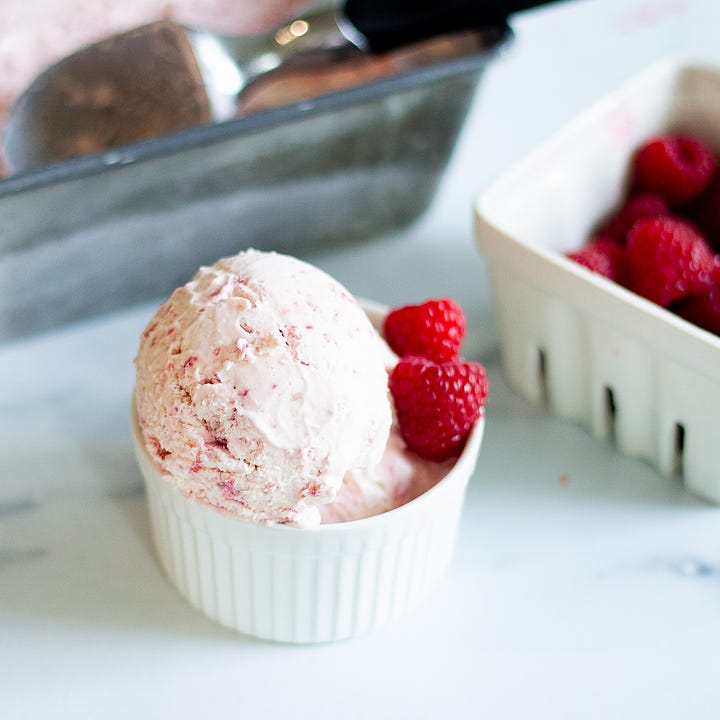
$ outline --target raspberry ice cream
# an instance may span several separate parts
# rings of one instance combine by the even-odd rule
[[[249,250],[201,269],[187,285],[176,290],[149,323],[140,341],[133,423],[134,446],[147,491],[148,506],[159,562],[180,593],[209,617],[243,633],[281,642],[325,642],[363,634],[412,607],[438,582],[451,557],[467,482],[473,472],[483,432],[483,406],[488,387],[483,371],[458,357],[439,363],[415,356],[396,357],[378,331],[387,315],[381,308],[361,307],[342,286],[321,271],[291,257]],[[457,327],[465,321],[453,311],[438,324],[437,302],[411,311],[414,328],[434,326],[444,347],[462,342]],[[446,447],[448,431],[458,444],[458,451],[431,462],[423,453]],[[392,389],[398,369],[423,360],[418,372]],[[401,410],[417,402],[420,416],[408,425]],[[434,410],[424,400],[435,397]]]
[[[386,369],[387,348],[354,298],[341,285],[318,269],[288,256],[249,250],[200,269],[192,281],[175,291],[143,332],[137,357],[136,410],[144,441],[155,464],[186,496],[253,522],[310,525],[320,522],[319,506],[333,501],[347,474],[367,475],[379,463],[387,445],[392,417]]]

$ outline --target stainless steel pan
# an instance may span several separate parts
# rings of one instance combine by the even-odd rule
[[[225,122],[195,128],[0,180],[0,342],[165,294],[189,278],[197,266],[249,246],[303,255],[315,248],[355,242],[403,227],[417,218],[431,199],[484,68],[508,41],[510,30],[505,25],[459,35],[457,49],[438,60],[432,53],[422,61],[404,63],[398,72],[362,84]]]

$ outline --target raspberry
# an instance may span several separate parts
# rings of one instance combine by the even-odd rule
[[[709,186],[715,167],[715,161],[711,150],[704,144],[693,138],[676,135],[663,135],[652,139],[640,148],[634,158],[632,172],[633,184],[637,189],[656,193],[667,199],[672,204],[684,204],[698,197]]]
[[[681,317],[710,332],[720,335],[720,266],[716,263],[711,284],[705,293],[691,296],[684,299],[675,304],[672,309]]]
[[[689,212],[689,217],[701,231],[716,252],[720,252],[720,175],[717,171],[709,187],[698,200]]]
[[[626,243],[626,236],[635,221],[643,217],[654,217],[670,213],[666,200],[657,194],[649,193],[642,193],[629,198],[621,208],[611,215],[609,219],[598,228],[595,236],[611,239],[622,245]]]
[[[620,284],[625,285],[627,281],[627,258],[625,250],[612,240],[604,238],[596,238],[585,245],[575,252],[567,253],[566,257],[582,265],[588,269]]]
[[[448,459],[459,454],[473,425],[480,416],[487,396],[488,384],[484,367],[478,363],[455,360],[439,363],[417,356],[409,356],[399,361],[391,374],[389,386],[394,402],[400,432],[408,448],[424,459],[439,461]]]
[[[417,355],[441,362],[458,358],[459,349],[465,334],[466,324],[464,313],[460,305],[452,299],[445,298],[428,301],[419,305],[410,305],[394,309],[386,316],[383,329],[383,334],[390,348],[398,355]]]
[[[639,219],[628,233],[627,249],[629,268],[629,287],[638,294],[664,307],[689,295],[706,292],[714,267],[714,256],[704,238],[689,224],[681,220],[668,217]]]

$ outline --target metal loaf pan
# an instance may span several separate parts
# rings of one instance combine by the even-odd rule
[[[431,200],[485,66],[507,42],[511,32],[506,27],[483,30],[474,52],[351,88],[228,121],[73,160],[0,181],[0,342],[165,294],[188,279],[197,267],[245,247],[273,249],[301,256],[314,249],[356,242],[406,226],[418,217]]]

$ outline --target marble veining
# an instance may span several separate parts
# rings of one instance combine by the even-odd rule
[[[0,547],[0,571],[2,571],[5,567],[18,562],[27,562],[46,556],[47,550],[37,549],[13,550],[5,550]]]

